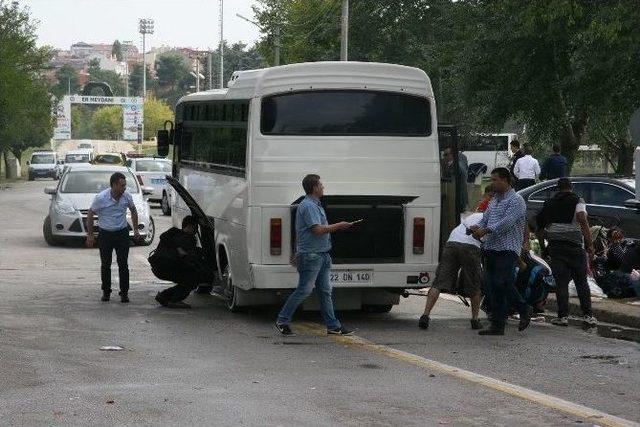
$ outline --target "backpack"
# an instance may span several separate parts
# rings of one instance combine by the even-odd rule
[[[608,297],[613,299],[620,298],[627,298],[635,296],[635,292],[631,285],[631,281],[628,276],[628,275],[620,271],[611,271],[599,277],[596,277],[596,283]]]
[[[523,260],[527,266],[526,270],[519,271],[516,278],[516,287],[525,301],[536,310],[542,310],[546,303],[549,292],[555,288],[555,281],[550,269],[543,260],[533,255],[527,253],[522,255]]]

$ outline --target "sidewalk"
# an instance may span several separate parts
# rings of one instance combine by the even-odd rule
[[[593,315],[601,322],[610,323],[633,328],[640,329],[640,298],[616,299],[608,299],[592,298],[592,305]],[[570,313],[573,315],[582,315],[577,297],[572,297],[569,302],[570,306]],[[553,313],[557,310],[555,295],[551,294],[548,298],[547,303],[545,308]]]

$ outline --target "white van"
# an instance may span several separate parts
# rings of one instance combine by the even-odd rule
[[[469,164],[477,163],[487,165],[487,174],[497,167],[508,167],[513,153],[510,152],[510,145],[512,141],[517,139],[518,135],[513,133],[479,134],[472,134],[465,138],[461,145],[462,152],[467,158]]]
[[[57,153],[53,151],[37,151],[32,153],[30,160],[27,161],[28,169],[28,180],[32,181],[36,178],[53,178],[54,180],[58,180],[62,171],[62,163],[59,159]]]
[[[296,206],[304,195],[301,182],[305,174],[314,173],[321,175],[325,188],[324,205],[330,222],[365,220],[350,230],[332,235],[332,280],[337,308],[343,309],[366,308],[373,311],[389,311],[406,289],[425,287],[433,277],[438,260],[440,214],[440,173],[435,102],[429,77],[420,69],[390,64],[349,62],[319,62],[298,64],[234,73],[227,89],[202,92],[183,97],[177,104],[174,143],[174,178],[168,179],[180,196],[172,207],[173,224],[178,226],[186,214],[197,213],[203,226],[203,248],[210,253],[222,276],[221,290],[231,311],[241,306],[275,304],[297,286],[298,274],[290,263],[295,247],[294,225]],[[167,148],[159,133],[159,154]]]

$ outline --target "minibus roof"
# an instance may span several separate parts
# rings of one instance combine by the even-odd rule
[[[332,89],[356,90],[361,89],[400,92],[432,98],[433,94],[429,78],[425,72],[417,68],[393,64],[364,62],[338,61],[324,62],[300,63],[254,70],[233,72],[228,89],[218,89],[200,92],[182,97],[179,102],[230,99],[247,99],[294,91]]]

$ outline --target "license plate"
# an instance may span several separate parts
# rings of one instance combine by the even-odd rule
[[[330,272],[330,282],[333,284],[371,284],[373,277],[373,272],[369,271],[355,270],[338,270]]]
[[[151,181],[152,184],[166,184],[166,179],[164,179],[152,178]]]

